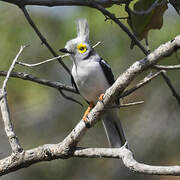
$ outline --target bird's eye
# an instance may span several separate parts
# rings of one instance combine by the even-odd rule
[[[77,48],[80,53],[83,53],[87,51],[87,49],[86,45],[82,44],[78,44],[80,45],[77,45]]]

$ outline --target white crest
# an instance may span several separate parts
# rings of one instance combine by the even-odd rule
[[[83,40],[87,41],[88,43],[89,39],[89,27],[86,19],[79,19],[77,22],[77,36]]]

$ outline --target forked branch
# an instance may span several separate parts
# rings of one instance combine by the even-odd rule
[[[140,163],[139,163],[134,159],[131,151],[124,147],[117,149],[112,149],[106,148],[102,149],[96,148],[84,148],[86,149],[76,147],[78,143],[82,138],[88,129],[82,119],[63,141],[57,144],[45,145],[32,149],[25,151],[15,158],[14,159],[12,155],[4,159],[0,160],[0,175],[6,174],[10,172],[21,168],[30,166],[32,164],[42,161],[47,161],[59,158],[82,157],[95,157],[120,158],[124,161],[125,166],[134,171],[148,174],[171,175],[180,175],[180,166],[152,166]],[[137,61],[126,70],[123,74],[119,76],[115,83],[106,91],[103,97],[103,103],[99,101],[96,105],[88,115],[88,123],[92,126],[100,119],[102,115],[104,110],[114,101],[135,78],[144,71],[150,68],[158,62],[164,57],[172,54],[175,50],[180,49],[180,36],[178,36],[173,40],[168,42],[162,45],[151,53],[145,58],[139,61]]]

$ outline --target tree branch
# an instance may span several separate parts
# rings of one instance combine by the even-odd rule
[[[141,163],[137,162],[134,158],[132,152],[124,146],[120,148],[82,148],[78,147],[73,151],[64,151],[63,145],[59,144],[46,144],[33,149],[31,149],[26,151],[15,158],[14,157],[13,155],[10,156],[1,160],[0,161],[0,176],[19,169],[28,167],[33,164],[38,162],[45,161],[50,161],[56,159],[66,159],[71,157],[92,158],[115,158],[122,159],[123,162],[126,167],[132,171],[151,175],[171,175],[175,176],[180,175],[180,166],[156,166],[148,165]]]
[[[11,72],[10,77],[18,78],[24,80],[30,81],[33,82],[47,86],[58,89],[58,90],[60,89],[71,92],[76,94],[80,94],[75,90],[76,89],[70,86],[68,86],[59,82],[55,82],[45,79],[39,78],[35,76],[25,73],[21,72]],[[4,71],[0,71],[0,76],[6,76],[7,74],[8,73]]]
[[[76,146],[86,132],[87,130],[86,125],[82,119],[76,126],[62,142],[58,144],[52,145],[45,145],[26,151],[17,154],[16,156],[12,155],[0,161],[0,175],[7,174],[7,173],[21,168],[30,166],[32,164],[42,161],[47,161],[59,158],[82,157],[96,157],[100,156],[107,157],[111,157],[111,149],[82,149],[76,148]],[[120,75],[116,81],[105,93],[103,97],[103,103],[99,101],[89,114],[87,120],[91,127],[100,119],[104,111],[112,102],[116,100],[134,79],[142,72],[150,68],[151,68],[163,58],[170,55],[178,49],[180,49],[180,36],[178,36],[170,41],[162,45],[158,48],[152,52],[145,58],[132,64],[124,73]],[[112,149],[112,157],[117,158],[122,158],[124,165],[134,171],[148,174],[171,175],[180,175],[180,166],[167,166],[163,167],[159,166],[151,166],[140,163],[134,160],[133,156],[131,151],[124,147],[117,149]],[[95,2],[91,1],[87,1],[90,7],[94,7],[115,21],[120,27],[124,28],[120,21],[117,21],[117,19],[114,15],[110,13],[100,5]],[[134,39],[138,46],[142,49],[145,54],[148,54],[147,50],[142,46],[138,40]],[[2,97],[1,104],[5,96],[6,97],[4,92],[0,95],[1,99]],[[24,2],[19,0],[15,0],[15,4],[20,3]],[[129,37],[134,38],[130,32]],[[9,0],[5,2],[9,2]]]
[[[21,46],[21,47],[18,53],[12,63],[8,71],[4,81],[1,90],[0,88],[0,92],[1,100],[0,105],[2,116],[2,121],[3,119],[6,134],[9,140],[9,142],[11,146],[12,152],[16,154],[22,152],[23,150],[23,149],[20,144],[18,138],[15,133],[14,130],[13,125],[11,121],[9,109],[7,101],[7,94],[6,89],[9,78],[11,73],[14,68],[17,61],[20,55],[26,46]]]
[[[89,6],[89,0],[58,0],[22,0],[24,1],[18,0],[0,0],[2,1],[17,5],[18,6],[34,5],[43,6],[53,7],[54,6],[76,6],[74,5],[81,6]],[[103,6],[108,7],[106,6],[110,6],[114,4],[120,5],[121,4],[125,4],[127,0],[114,0],[108,1],[110,0],[94,0],[94,2],[95,2],[102,5]]]
[[[108,11],[102,6],[98,4],[93,1],[90,1],[90,3],[91,7],[96,9],[98,10],[106,16],[107,16],[111,19],[125,32],[126,32],[126,33],[135,44],[136,45],[140,48],[145,55],[148,55],[149,53],[149,52],[141,43],[136,37],[133,33],[131,33],[127,27],[122,23],[121,22],[117,17],[116,19],[116,16]]]
[[[108,148],[94,148],[78,149],[74,152],[74,155],[78,157],[83,157],[100,158],[102,157],[107,158],[121,158],[125,166],[129,169],[135,172],[152,175],[171,175],[175,176],[180,175],[180,166],[156,166],[148,165],[141,163],[138,162],[134,159],[133,154],[130,150],[125,147],[127,146],[124,146],[120,148],[112,148],[114,149]]]
[[[63,58],[69,56],[69,54],[64,54],[66,55],[63,55],[49,59],[43,61],[38,63],[30,64],[21,62],[17,62],[17,64],[27,67],[31,67],[40,66],[40,65],[48,63],[58,59],[59,58]]]
[[[68,158],[76,156],[79,157],[81,156],[86,157],[98,156],[98,154],[93,151],[86,154],[87,150],[81,150],[77,151],[76,146],[86,132],[87,130],[86,125],[82,119],[71,132],[61,143],[54,145],[44,145],[37,148],[26,151],[13,159],[12,156],[6,158],[0,161],[0,175],[7,174],[7,173],[21,168],[30,166],[32,164],[42,161],[47,161],[52,160],[58,158]],[[116,81],[105,93],[103,97],[103,102],[98,102],[88,115],[88,123],[92,126],[99,120],[103,113],[105,108],[109,106],[111,102],[117,98],[123,91],[141,72],[146,70],[150,68],[164,57],[173,53],[175,50],[180,48],[180,36],[178,36],[173,40],[168,42],[162,45],[151,53],[144,59],[136,62],[127,69],[124,73],[120,75]],[[180,173],[180,166],[159,167],[161,166],[151,166],[139,163],[133,159],[132,153],[126,148],[124,154],[117,156],[118,150],[120,151],[122,148],[120,149],[113,149],[112,157],[118,158],[119,157],[123,159],[124,165],[134,171],[148,174],[179,175]],[[108,148],[100,155],[104,157],[110,157],[109,153]]]
[[[79,0],[75,1],[71,0],[50,0],[52,1],[46,0],[22,0],[24,1],[18,0],[13,0],[15,1],[7,0],[1,0],[7,2],[14,4],[20,7],[29,23],[37,34],[41,40],[43,44],[47,45],[46,46],[55,57],[58,56],[55,52],[47,42],[46,40],[40,32],[37,27],[32,20],[29,15],[25,7],[27,5],[32,5],[51,6],[58,6],[69,5],[67,6],[73,5],[86,6],[92,8],[94,8],[98,10],[106,16],[107,16],[115,22],[123,31],[127,33],[127,34],[131,39],[142,51],[145,55],[148,55],[149,53],[147,49],[143,46],[133,33],[131,33],[127,27],[122,23],[120,22],[118,18],[115,17],[115,15],[106,10],[104,7],[107,6],[115,4],[126,4],[127,2],[126,0],[120,1],[122,0],[111,0],[113,1],[105,0],[101,1],[97,0]],[[62,63],[61,59],[59,60],[61,64],[66,70],[69,74],[69,71],[65,64]]]
[[[163,72],[162,70],[154,74],[149,76],[149,75],[142,80],[140,82],[130,89],[127,90],[121,94],[120,98],[126,97],[127,96],[131,94],[140,88],[148,83],[153,79]]]
[[[173,65],[169,66],[159,65],[154,65],[153,68],[160,70],[171,70],[180,69],[180,65]]]
[[[22,1],[21,0],[19,5],[18,5],[24,14],[24,15],[26,18],[31,27],[32,27],[42,42],[42,44],[46,44],[45,45],[52,54],[54,57],[58,57],[58,55],[49,44],[45,38],[41,33],[31,18],[28,13],[28,12],[25,7]],[[66,71],[70,76],[72,81],[74,82],[74,79],[72,75],[70,70],[68,68],[64,63],[61,58],[57,58],[59,63],[61,64]],[[78,89],[75,83],[74,84],[75,88],[78,93]],[[75,99],[74,101],[76,101]]]
[[[166,74],[167,73],[163,71],[162,74],[162,76],[166,82],[172,93],[172,94],[176,99],[179,104],[180,104],[180,95],[177,93],[170,80]]]

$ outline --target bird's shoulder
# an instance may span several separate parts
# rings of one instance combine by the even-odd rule
[[[101,67],[101,69],[102,69],[105,76],[110,86],[115,82],[113,73],[112,72],[110,65],[103,59],[101,58],[99,61],[99,63]]]

